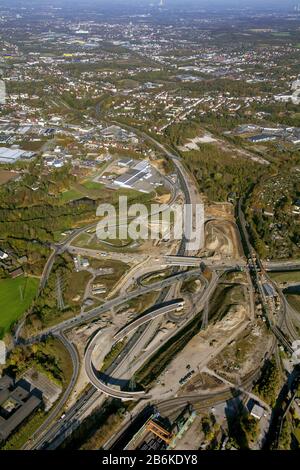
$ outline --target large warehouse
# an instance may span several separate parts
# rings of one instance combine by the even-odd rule
[[[29,152],[18,148],[14,148],[0,147],[0,164],[12,164],[16,162],[21,159],[29,159],[33,157],[34,156],[34,152]]]

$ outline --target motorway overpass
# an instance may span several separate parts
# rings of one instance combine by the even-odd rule
[[[129,295],[112,300],[112,303],[108,302],[104,305],[92,310],[86,314],[81,314],[74,318],[65,321],[55,326],[44,331],[41,336],[51,334],[57,334],[59,335],[70,328],[74,327],[86,321],[90,321],[105,311],[109,310],[131,298],[135,298],[138,295],[144,294],[148,291],[155,290],[156,285],[152,285],[149,290],[145,288],[135,292],[132,297]],[[179,161],[178,157],[170,152],[161,144],[146,134],[139,132],[147,139],[158,147],[172,159],[177,169],[179,178],[185,197],[187,203],[192,203],[192,196],[190,186],[187,182],[187,175],[185,170]],[[66,239],[60,244],[54,247],[54,252],[45,267],[41,283],[42,289],[46,283],[52,268],[56,252],[61,252],[70,245],[74,238],[80,234],[81,230],[85,231],[88,227],[86,227],[75,231]],[[177,279],[175,276],[171,279],[159,283],[159,289],[162,290],[178,280],[180,276],[181,280],[187,279],[190,273],[186,274],[180,274]],[[185,240],[182,240],[180,247],[179,253],[184,255],[185,249]],[[77,375],[78,371],[79,360],[76,358],[73,376]],[[93,383],[95,371],[89,370],[91,382]],[[119,398],[117,391],[114,391],[112,396]],[[91,345],[89,345],[87,352],[88,352]],[[38,431],[43,431],[42,427]],[[96,226],[96,223],[90,226]],[[18,342],[18,333],[16,339]],[[123,397],[125,392],[121,393]],[[128,395],[132,397],[133,393]],[[35,337],[36,341],[39,337]],[[135,399],[138,395],[134,395]],[[91,343],[95,340],[96,336]],[[18,332],[19,334],[21,327]],[[145,397],[144,393],[142,396]]]
[[[222,261],[216,259],[208,258],[193,257],[189,256],[166,255],[163,262],[167,265],[179,266],[186,267],[195,267],[199,268],[201,264],[213,270],[223,270],[234,269],[238,270],[242,268],[246,268],[247,264],[245,260],[238,260],[230,259]]]
[[[281,261],[268,262],[264,262],[263,265],[266,271],[270,272],[299,271],[300,271],[300,260],[296,260],[292,261],[285,261],[279,262]]]
[[[107,385],[100,379],[99,374],[95,368],[92,361],[92,354],[94,349],[100,340],[100,336],[104,333],[101,329],[92,340],[87,349],[85,356],[85,370],[90,381],[96,388],[109,396],[123,400],[137,400],[141,398],[148,398],[144,392],[123,392]],[[143,324],[156,318],[163,314],[167,313],[174,309],[182,306],[182,300],[180,300],[151,312],[143,317],[138,319],[125,327],[117,333],[114,338],[117,341],[121,339],[126,334],[130,333]],[[218,275],[214,273],[211,282],[201,298],[200,302],[204,304],[210,296],[217,284],[219,279]]]
[[[104,311],[106,311],[122,303],[131,298],[130,293],[127,297],[119,298],[113,300],[112,303],[108,302],[104,305],[92,310],[86,314],[81,314],[74,318],[67,320],[52,328],[47,329],[43,334],[59,334],[64,331],[86,321],[91,320],[99,315]],[[169,151],[161,144],[146,134],[139,132],[147,139],[158,147],[171,159],[172,159],[177,170],[180,183],[185,196],[186,203],[192,204],[193,196],[185,169],[180,162],[178,157]],[[162,290],[178,280],[184,280],[193,273],[189,273],[185,274],[180,274],[177,279],[175,276],[171,279],[166,280],[159,283],[159,289]],[[78,234],[74,232],[66,241],[65,239],[62,245],[57,248],[62,251],[67,247]],[[46,268],[43,277],[43,281],[45,284],[52,267],[52,258]],[[86,358],[91,354],[94,345],[97,340],[97,334],[87,349]],[[89,372],[89,376],[92,383],[97,378],[93,369],[89,367],[85,369]],[[138,295],[144,294],[148,291],[146,288],[140,289],[133,294],[132,299]],[[129,399],[133,398],[145,397],[145,394],[136,393],[138,394],[128,393]],[[179,253],[183,255],[185,252],[185,240],[182,240],[180,247]],[[119,394],[117,390],[114,390],[112,396],[119,398]],[[149,290],[155,290],[156,285],[152,285]],[[124,396],[124,392],[122,392],[122,399]],[[78,359],[76,362],[78,366]]]
[[[137,400],[141,398],[150,398],[145,395],[145,392],[128,392],[116,389],[106,384],[101,379],[93,363],[92,356],[94,350],[99,340],[99,338],[103,333],[101,329],[92,340],[87,349],[85,355],[85,369],[88,377],[93,386],[105,394],[111,397],[123,400]],[[122,339],[124,336],[129,334],[144,324],[164,314],[166,314],[178,308],[182,307],[183,303],[182,299],[171,302],[152,311],[121,329],[114,337],[116,342]]]
[[[96,369],[93,363],[92,356],[94,350],[96,346],[99,341],[99,338],[103,333],[101,329],[94,337],[88,346],[85,355],[85,370],[88,377],[91,383],[94,387],[110,397],[120,399],[124,401],[131,400],[137,400],[143,398],[149,398],[149,396],[146,396],[145,392],[128,392],[116,389],[112,387],[107,385],[100,379],[99,374]]]
[[[26,344],[28,344],[39,341],[47,336],[51,334],[58,334],[62,331],[66,331],[70,328],[72,328],[88,321],[91,321],[104,313],[129,301],[147,293],[157,291],[161,291],[165,288],[170,286],[177,282],[183,281],[196,276],[201,276],[203,272],[199,269],[195,269],[195,270],[180,272],[147,286],[143,286],[129,293],[114,298],[101,305],[90,310],[85,313],[81,313],[54,326],[43,330],[40,334],[25,341]]]
[[[178,266],[193,267],[199,267],[202,262],[203,262],[202,258],[197,257],[181,256],[175,256],[168,255],[164,257],[164,260],[165,264],[170,265]]]
[[[114,337],[115,341],[119,341],[125,336],[129,334],[139,327],[151,320],[156,318],[162,315],[170,313],[179,308],[183,307],[184,302],[182,298],[178,300],[175,300],[155,309],[148,313],[136,319],[136,320],[122,328]]]

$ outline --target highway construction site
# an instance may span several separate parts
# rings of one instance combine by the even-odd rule
[[[204,237],[201,249],[186,253],[186,240],[177,241],[165,236],[158,240],[106,244],[96,239],[95,226],[90,226],[72,235],[59,249],[68,251],[77,261],[77,268],[92,273],[92,279],[86,287],[81,310],[77,315],[41,332],[38,337],[30,338],[31,342],[52,335],[57,336],[69,350],[74,366],[73,377],[68,389],[40,431],[29,444],[28,448],[54,448],[83,421],[88,414],[108,400],[116,399],[128,404],[135,416],[150,404],[164,411],[166,419],[176,410],[188,410],[188,417],[174,435],[173,423],[165,427],[153,416],[146,423],[139,439],[134,438],[130,445],[136,448],[170,448],[175,445],[174,436],[184,428],[187,433],[199,410],[209,411],[213,406],[224,403],[238,395],[247,400],[251,397],[267,411],[269,407],[258,397],[251,395],[252,386],[259,377],[264,361],[272,355],[276,344],[265,317],[257,314],[256,306],[266,300],[260,288],[257,271],[245,250],[245,239],[229,203],[221,204],[205,203],[205,218]],[[177,176],[168,204],[179,203],[197,204],[201,199],[193,179],[179,159],[159,143],[147,136],[149,143],[156,146],[172,163]],[[125,419],[122,430],[108,446],[114,446],[127,428]],[[64,413],[60,421],[54,421],[62,409]],[[160,441],[148,437],[152,431]],[[149,227],[149,219],[142,221]]]
[[[155,296],[155,304],[149,305],[146,295],[141,296],[140,308],[136,310],[134,299],[109,309],[91,324],[73,328],[69,335],[79,352],[81,362],[86,365],[80,371],[79,381],[82,389],[90,383],[107,395],[127,399],[137,399],[151,396],[151,399],[162,396],[169,397],[181,392],[182,385],[181,380],[185,375],[187,364],[199,373],[206,365],[236,338],[252,319],[248,306],[250,302],[246,291],[247,279],[243,273],[245,261],[242,255],[234,219],[226,207],[217,206],[218,219],[212,219],[211,215],[206,223],[204,245],[196,257],[179,258],[176,254],[180,248],[177,241],[170,240],[152,243],[151,249],[146,248],[151,242],[140,244],[137,253],[131,254],[127,248],[113,250],[112,246],[106,254],[105,260],[119,259],[127,263],[128,269],[124,276],[119,279],[106,296],[111,300],[146,289]],[[240,279],[232,283],[233,288],[241,293],[234,299],[229,297],[223,309],[213,299],[220,286],[226,285],[226,276],[235,273],[240,274]],[[69,249],[74,253],[94,256],[100,259],[104,253],[96,250],[84,251],[76,243],[76,238]],[[185,290],[192,282],[196,283],[193,293]],[[76,394],[81,393],[77,383]],[[209,213],[213,213],[214,208],[210,207]],[[105,294],[102,299],[105,307]],[[188,377],[190,381],[195,373]]]

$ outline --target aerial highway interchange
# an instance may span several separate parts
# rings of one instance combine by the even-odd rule
[[[141,354],[143,346],[143,339],[147,339],[157,328],[155,320],[161,316],[167,316],[177,309],[185,310],[185,300],[172,300],[172,292],[171,288],[189,278],[197,277],[202,280],[204,287],[199,298],[198,305],[186,306],[192,310],[179,323],[176,330],[165,337],[164,341],[168,340],[176,333],[185,327],[200,310],[205,308],[206,302],[211,297],[217,286],[221,276],[227,272],[235,272],[246,270],[250,279],[254,276],[259,284],[257,271],[252,267],[258,265],[256,260],[250,268],[244,256],[234,260],[219,259],[215,260],[210,258],[185,255],[184,240],[180,245],[177,255],[157,257],[161,265],[156,261],[157,270],[149,271],[153,274],[166,266],[173,267],[174,273],[170,276],[146,286],[141,283],[136,290],[132,290],[122,296],[117,296],[98,307],[92,309],[41,332],[40,336],[27,339],[26,342],[34,342],[53,334],[62,341],[69,351],[72,358],[73,368],[73,373],[71,381],[66,391],[41,427],[23,448],[30,449],[37,449],[46,447],[53,448],[52,442],[60,442],[61,438],[73,429],[74,417],[79,418],[85,415],[86,411],[95,404],[95,400],[100,403],[107,396],[127,401],[132,400],[141,401],[154,400],[151,396],[151,389],[147,394],[143,391],[124,391],[117,386],[108,384],[108,381],[115,383],[117,378],[128,374],[128,364],[125,354],[121,358],[121,362],[116,361],[116,366],[110,367],[110,375],[116,379],[109,379],[108,375],[98,374],[97,365],[93,361],[93,351],[107,331],[101,329],[91,339],[85,350],[84,366],[91,385],[78,401],[64,414],[61,420],[55,421],[67,404],[69,396],[76,382],[81,366],[76,348],[68,339],[68,330],[96,319],[104,312],[108,311],[130,300],[152,291],[159,290],[165,292],[160,298],[160,303],[149,312],[141,315],[138,319],[119,329],[114,329],[110,334],[111,342],[104,351],[109,352],[116,342],[142,328],[141,333],[134,337],[129,344],[130,349],[126,353],[129,358],[140,356],[139,361],[135,361],[135,366],[130,368],[130,374],[134,374],[148,358],[161,348],[162,343],[158,343],[152,349]],[[199,197],[191,184],[191,179],[177,156],[173,154],[157,141],[143,133],[143,137],[159,148],[174,164],[179,177],[180,187],[186,202],[193,203]],[[53,253],[46,264],[40,286],[44,286],[50,273],[56,253],[61,252],[72,247],[72,251],[76,252],[76,248],[72,243],[80,233],[93,228],[95,223],[72,233],[62,244],[53,247]],[[284,335],[278,333],[276,324],[273,326],[274,334],[287,348],[291,349],[290,344]],[[251,387],[261,368],[260,364],[251,377],[246,380],[244,388]],[[212,279],[208,283],[203,275],[204,266],[208,267],[212,272]],[[15,342],[23,341],[19,336],[21,332],[21,325],[15,333]],[[197,397],[191,396],[188,400],[205,401],[207,395]],[[226,395],[226,390],[216,394],[216,403]],[[243,230],[241,236],[246,238],[245,227],[242,214],[241,217]],[[278,265],[266,264],[266,270],[275,269]],[[251,252],[252,258],[254,250],[246,239],[246,246]],[[251,283],[248,290],[251,297],[255,288]],[[291,269],[292,264],[283,264],[283,269]],[[263,289],[258,285],[262,297],[264,297]],[[125,384],[130,378],[119,381]],[[275,342],[268,356],[272,354]],[[244,390],[240,385],[240,393]],[[287,306],[283,303],[283,310]],[[226,341],[222,347],[226,347]],[[204,263],[201,269],[200,264]]]

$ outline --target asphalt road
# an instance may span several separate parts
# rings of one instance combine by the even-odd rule
[[[68,328],[76,326],[83,322],[91,320],[96,316],[130,299],[142,294],[155,290],[156,286],[153,285],[148,288],[142,288],[137,295],[129,296],[125,298],[119,299],[120,303],[115,300],[111,301],[106,305],[85,314],[81,314],[74,319],[68,320],[52,328],[42,332],[42,335],[34,339],[38,340],[43,336],[49,334],[59,335]],[[97,224],[92,224],[91,226],[82,228],[75,231],[57,247],[48,260],[45,267],[41,281],[41,286],[45,285],[51,271],[57,253],[63,251],[64,248],[70,244],[73,239],[86,230],[95,226]],[[185,195],[186,203],[191,203],[191,197],[189,189],[184,176],[181,172],[181,167],[176,165],[179,172],[179,177],[182,188]],[[68,398],[67,393],[65,393],[58,404],[53,411],[51,415],[51,419],[54,419],[60,412],[63,408]],[[69,394],[76,381],[75,374],[77,378],[79,363],[78,358],[74,367],[72,379],[68,388],[68,392]],[[168,280],[167,282],[164,281],[157,283],[157,289],[161,291],[160,300],[162,301],[165,295],[165,289],[170,285]],[[185,241],[183,238],[178,254],[183,256],[185,253]],[[169,152],[164,147],[159,144],[161,148],[169,158],[176,159],[178,158]],[[44,429],[48,426],[51,420],[50,417],[45,426],[39,428],[38,433],[43,433]],[[67,346],[72,358],[73,352],[69,349],[73,346]],[[18,335],[22,329],[20,328],[16,337],[18,340]],[[43,443],[43,438],[41,437],[39,442]],[[149,139],[155,143],[154,139],[150,138]],[[172,282],[177,278],[172,278]],[[51,434],[51,429],[47,432]]]
[[[174,300],[171,304],[164,305],[137,319],[131,323],[122,328],[114,337],[115,342],[120,340],[132,332],[140,326],[162,315],[172,312],[178,308],[182,306],[183,301],[182,299],[178,300]]]
[[[272,262],[264,262],[263,264],[266,271],[273,272],[297,271],[300,270],[300,261],[276,261]]]
[[[59,415],[61,410],[64,406],[77,380],[79,372],[79,367],[80,363],[76,347],[72,343],[67,340],[62,332],[56,336],[64,345],[68,351],[72,360],[73,370],[71,379],[67,387],[60,398],[58,403],[50,412],[46,419],[36,432],[32,435],[30,441],[22,449],[31,449],[32,445],[36,446],[39,442],[39,438],[44,432],[55,418]]]
[[[64,331],[81,323],[91,320],[105,311],[109,310],[115,306],[119,305],[125,301],[143,294],[157,289],[161,291],[160,299],[164,299],[165,291],[170,284],[170,279],[168,279],[152,285],[148,288],[145,287],[140,289],[136,292],[120,299],[115,299],[102,306],[90,311],[86,314],[82,314],[74,318],[61,323],[61,324],[47,330],[42,334],[52,334],[62,336]],[[145,139],[151,142],[163,151],[167,157],[171,159],[176,167],[180,184],[185,196],[185,203],[191,204],[195,195],[189,186],[187,173],[177,156],[172,153],[164,146],[151,137],[146,134],[142,133]],[[70,392],[74,385],[78,374],[79,362],[77,355],[74,350],[71,344],[66,345],[72,357],[73,365],[73,372],[72,379],[65,393],[47,420],[39,429],[36,434],[42,434],[49,424],[60,412],[66,402]],[[60,246],[56,247],[54,252],[46,264],[40,285],[45,285],[53,265],[56,253],[64,249],[77,236],[89,227],[84,227],[73,232]],[[178,254],[183,256],[185,253],[186,241],[183,237]],[[53,427],[47,432],[47,437],[54,434]],[[39,440],[41,445],[45,441],[46,437],[42,435]],[[181,280],[185,278],[185,274],[179,274]],[[171,284],[176,281],[176,277],[172,277]],[[137,129],[129,128],[135,132]],[[65,342],[69,342],[63,337]],[[96,226],[94,223],[91,227]],[[78,407],[75,408],[78,412]],[[74,409],[74,406],[70,411]],[[36,444],[33,446],[36,448]]]
[[[136,400],[142,398],[146,398],[145,394],[140,392],[123,392],[107,386],[100,377],[93,364],[92,357],[93,352],[103,332],[100,330],[90,343],[86,351],[85,358],[85,370],[92,384],[104,393],[113,397],[125,400]],[[201,301],[204,305],[207,299],[210,297],[218,282],[219,277],[215,274],[212,278],[207,288],[204,292]],[[162,314],[161,310],[165,311],[162,313],[167,313],[170,311],[169,307],[166,309],[159,309],[149,314],[145,316],[148,323]],[[141,327],[146,320],[142,317],[125,327],[127,335],[128,334],[137,328],[136,323],[140,323]],[[161,349],[160,343],[153,351],[149,352],[143,361],[149,359],[156,350]],[[175,331],[172,335],[177,334],[180,330],[184,328],[191,319],[189,318],[187,321],[183,322],[179,329]],[[120,339],[118,334],[113,338],[117,341]],[[124,329],[121,336],[124,337]],[[182,302],[178,302],[178,307]],[[169,341],[170,337],[167,338]]]
[[[37,336],[30,338],[27,343],[35,342],[46,336],[51,334],[53,335],[60,334],[61,331],[66,331],[70,328],[72,328],[88,321],[90,321],[98,317],[103,313],[108,311],[129,301],[140,296],[153,291],[160,291],[167,287],[168,287],[177,282],[185,280],[196,275],[201,276],[202,272],[199,268],[191,271],[180,272],[172,276],[147,286],[143,286],[127,294],[115,298],[102,305],[82,314],[80,314],[72,318],[44,330]]]

